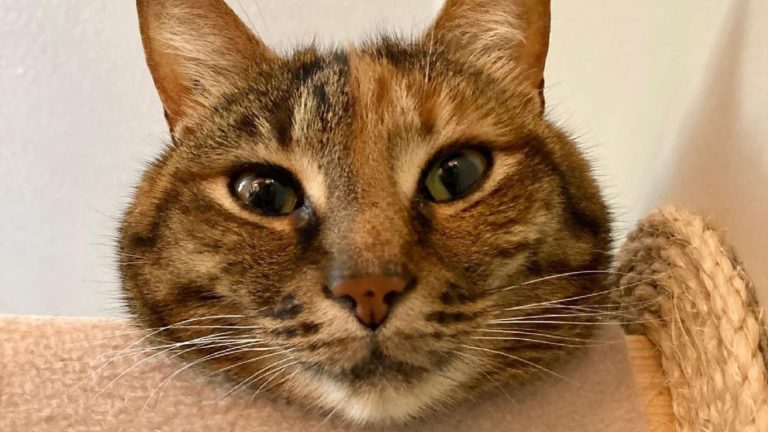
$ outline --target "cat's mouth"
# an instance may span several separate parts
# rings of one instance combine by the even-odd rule
[[[354,364],[347,368],[338,370],[331,370],[318,364],[308,365],[312,370],[336,381],[351,384],[369,383],[384,380],[388,382],[398,381],[405,384],[419,379],[444,367],[451,360],[446,356],[441,356],[429,367],[419,365],[387,355],[379,346],[373,345],[367,355]]]
[[[304,369],[297,383],[297,390],[329,410],[342,412],[348,418],[361,422],[383,421],[388,422],[409,419],[443,401],[453,400],[460,392],[456,389],[470,379],[474,373],[460,357],[454,354],[438,355],[443,359],[427,365],[419,365],[409,362],[407,358],[396,358],[397,353],[390,355],[383,349],[374,345],[360,360],[348,367],[332,370],[319,364],[303,364]]]
[[[392,357],[385,354],[378,346],[374,346],[371,350],[368,356],[350,368],[340,374],[337,378],[350,382],[371,381],[369,380],[398,378],[401,380],[408,381],[422,376],[431,371],[423,366],[415,365]]]

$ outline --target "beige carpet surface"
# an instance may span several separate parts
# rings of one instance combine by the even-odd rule
[[[0,432],[91,431],[294,431],[309,432],[375,430],[348,425],[335,418],[305,412],[298,408],[240,391],[224,396],[234,384],[203,377],[199,371],[184,370],[177,374],[184,364],[166,354],[151,357],[146,353],[123,355],[110,361],[115,355],[138,339],[139,335],[124,322],[110,319],[0,316]],[[436,418],[406,427],[384,429],[403,431],[505,431],[550,432],[603,431],[642,432],[647,430],[632,378],[623,336],[619,328],[605,329],[597,346],[583,349],[577,359],[557,372],[568,379],[549,376],[527,388],[509,388],[478,401],[468,402]]]

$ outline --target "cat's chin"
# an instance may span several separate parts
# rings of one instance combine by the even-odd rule
[[[296,374],[292,384],[293,391],[301,395],[296,399],[309,400],[323,409],[337,414],[352,422],[360,424],[395,424],[404,423],[422,417],[463,397],[461,385],[473,377],[472,368],[460,361],[453,362],[438,370],[415,369],[404,374],[401,363],[394,361],[390,363],[382,363],[376,366],[376,372],[364,377],[355,374],[340,376],[326,374],[317,370],[305,369]]]

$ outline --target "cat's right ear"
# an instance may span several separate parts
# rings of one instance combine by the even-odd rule
[[[140,29],[147,62],[164,108],[167,122],[174,133],[180,121],[205,104],[212,96],[223,93],[248,74],[277,60],[277,55],[261,42],[222,0],[137,0]]]

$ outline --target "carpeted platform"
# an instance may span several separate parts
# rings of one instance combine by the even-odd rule
[[[149,431],[250,431],[296,431],[307,432],[373,430],[343,424],[336,418],[306,413],[297,408],[259,396],[251,400],[251,391],[237,391],[224,396],[235,384],[201,376],[200,371],[184,370],[176,374],[185,365],[165,353],[154,356],[133,343],[141,337],[124,322],[109,319],[14,316],[1,316],[0,321],[0,432]],[[528,388],[510,388],[480,401],[470,402],[430,421],[399,429],[405,431],[541,431],[642,432],[646,430],[641,404],[634,386],[623,334],[617,325],[603,333],[596,346],[584,350],[579,358],[559,373],[569,380],[551,376]]]

